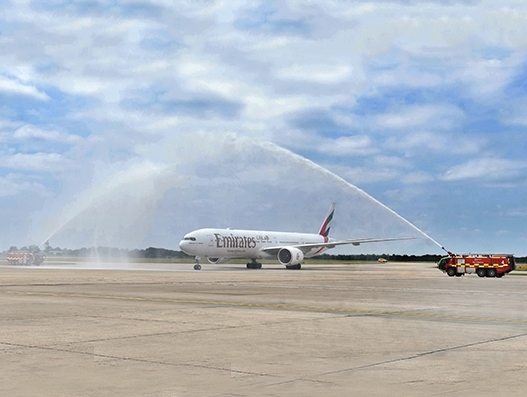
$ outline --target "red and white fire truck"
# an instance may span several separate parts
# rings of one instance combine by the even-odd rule
[[[440,259],[438,263],[438,268],[443,271],[449,276],[461,276],[465,274],[470,274],[475,273],[480,277],[501,277],[515,269],[516,267],[514,256],[510,254],[473,254],[457,255],[449,252],[449,256]]]
[[[9,252],[7,255],[7,260],[8,264],[13,265],[32,265],[39,266],[44,260],[44,256],[38,252],[34,254],[30,252]]]

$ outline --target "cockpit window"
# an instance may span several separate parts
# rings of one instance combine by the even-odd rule
[[[194,237],[184,237],[184,240],[192,241],[196,241],[196,238]]]

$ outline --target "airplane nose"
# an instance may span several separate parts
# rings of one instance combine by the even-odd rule
[[[182,239],[179,243],[179,247],[181,251],[182,250],[183,251],[187,244],[186,245],[187,241],[183,240]]]
[[[190,251],[192,251],[189,241],[184,239],[185,240],[181,240],[179,244],[180,251],[181,251],[189,255],[194,254]]]

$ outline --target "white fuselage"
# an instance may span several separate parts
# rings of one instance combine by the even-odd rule
[[[179,244],[180,249],[184,252],[189,255],[206,258],[240,258],[259,259],[276,258],[276,254],[271,249],[266,253],[266,249],[285,247],[292,247],[300,245],[327,243],[329,239],[318,234],[263,231],[206,228],[197,230],[187,234]],[[326,247],[315,247],[305,253],[303,257],[311,257],[319,254],[327,249]]]

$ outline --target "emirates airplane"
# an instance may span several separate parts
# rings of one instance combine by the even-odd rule
[[[368,238],[349,240],[334,240],[329,237],[330,223],[333,218],[336,203],[333,203],[317,234],[265,231],[208,228],[196,230],[185,235],[179,244],[180,250],[189,255],[195,256],[194,270],[201,270],[200,259],[205,257],[212,264],[227,263],[230,259],[245,258],[252,260],[246,266],[250,269],[260,269],[262,266],[257,259],[276,259],[288,269],[300,269],[304,258],[310,258],[336,246],[351,244],[356,246],[366,243],[413,239],[415,238],[386,238],[380,239]]]

